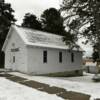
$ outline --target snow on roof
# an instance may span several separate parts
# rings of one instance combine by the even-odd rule
[[[68,49],[68,45],[67,47],[66,45],[63,41],[63,40],[62,36],[51,34],[46,32],[40,31],[33,29],[25,28],[17,26],[15,27],[19,34],[23,36],[21,37],[25,40],[23,41],[26,41],[26,44],[33,45],[31,44],[42,46],[42,45],[44,46],[48,45],[46,46],[50,47],[48,46],[53,47],[55,46],[56,47],[60,47],[64,48],[64,46],[67,50]]]
[[[14,25],[10,26],[17,31],[17,32],[23,40],[24,41],[26,45],[31,46],[45,47],[50,48],[63,49],[67,50],[65,49],[69,49],[69,48],[65,43],[63,40],[63,37],[58,35],[53,34],[46,32],[41,31],[33,29],[21,27],[21,26]],[[83,51],[80,47],[79,51]],[[78,49],[73,49],[76,50]]]

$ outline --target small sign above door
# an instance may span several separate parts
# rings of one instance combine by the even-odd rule
[[[19,50],[19,48],[15,48],[10,50],[12,51],[10,52],[18,52]]]

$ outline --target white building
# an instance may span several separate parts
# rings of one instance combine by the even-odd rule
[[[85,65],[84,63],[85,67],[85,70],[89,73],[93,73],[93,74],[98,72],[99,71],[99,67],[97,67],[97,62],[93,62],[93,61],[92,57],[91,59],[87,58],[84,59]]]
[[[14,71],[19,71],[24,73],[33,74],[45,74],[63,72],[67,73],[71,72],[74,73],[74,72],[78,74],[82,74],[82,51],[79,47],[78,51],[75,47],[71,52],[69,49],[62,40],[62,38],[61,36],[55,35],[49,33],[36,30],[34,30],[27,28],[19,27],[21,26],[12,25],[10,29],[4,44],[2,49],[5,53],[5,67],[6,69],[10,69]]]

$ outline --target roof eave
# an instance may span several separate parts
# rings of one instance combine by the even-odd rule
[[[12,25],[9,30],[5,40],[3,45],[2,50],[4,53],[7,43],[8,45],[8,41],[12,33],[13,27],[12,29]]]
[[[50,46],[42,44],[31,43],[27,43],[26,46],[29,47],[38,47],[42,48],[40,47],[45,48],[57,49],[64,50],[70,50],[67,46],[65,47],[58,46],[48,45]],[[83,52],[83,50],[72,50],[74,51],[78,51]]]

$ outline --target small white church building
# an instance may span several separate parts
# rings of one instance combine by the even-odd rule
[[[44,74],[58,73],[62,73],[64,72],[65,74],[70,72],[78,74],[82,74],[82,50],[80,47],[79,49],[75,48],[74,49],[70,51],[70,50],[66,44],[62,41],[62,37],[58,35],[51,34],[49,33],[36,30],[27,28],[24,28],[16,25],[12,25],[7,36],[3,46],[2,51],[4,51],[5,55],[5,67],[6,69],[10,69],[13,71],[17,71],[29,74],[37,75]]]

